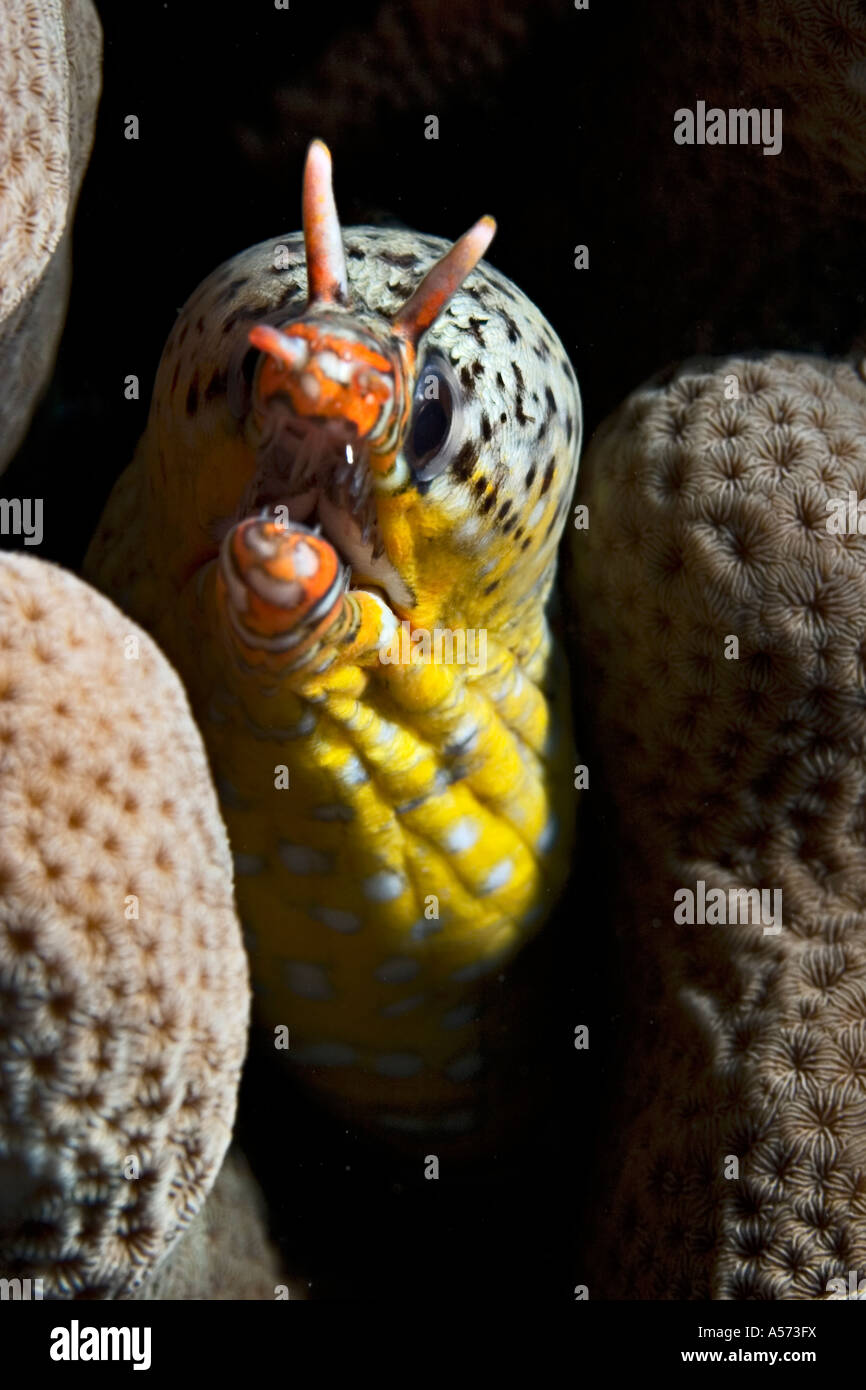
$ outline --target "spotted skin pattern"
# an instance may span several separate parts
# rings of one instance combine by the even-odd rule
[[[343,418],[307,426],[279,389],[280,363],[248,336],[262,323],[288,335],[299,358],[309,351],[309,322],[346,333],[347,359],[362,338],[394,356],[397,317],[451,243],[409,231],[358,227],[343,232],[347,295],[309,304],[304,235],[296,233],[258,244],[212,272],[182,310],[162,354],[145,435],[114,490],[86,559],[87,576],[153,633],[182,675],[206,741],[235,857],[237,902],[247,931],[260,1022],[290,1027],[289,1061],[359,1120],[403,1130],[457,1130],[473,1125],[484,1095],[484,986],[544,923],[566,879],[573,836],[572,752],[566,670],[547,621],[557,552],[574,485],[582,431],[577,381],[561,343],[533,303],[484,261],[474,266],[409,351],[399,432],[391,452],[378,456]],[[445,467],[433,477],[417,476],[408,453],[415,390],[433,364],[444,361],[456,395]],[[486,632],[487,665],[382,660],[383,646],[403,620],[415,629]],[[359,483],[372,533],[365,564],[338,544],[348,487]],[[294,518],[305,472],[317,486],[327,473],[336,512]],[[351,438],[359,443],[352,469],[333,461]]]

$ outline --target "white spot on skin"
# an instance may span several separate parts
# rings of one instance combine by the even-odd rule
[[[541,903],[532,908],[520,919],[522,927],[526,928],[534,924],[547,914],[549,907],[546,903]]]
[[[235,875],[240,876],[253,876],[262,872],[265,867],[266,860],[258,855],[236,851],[233,856]]]
[[[464,1054],[456,1059],[445,1068],[445,1073],[452,1081],[461,1082],[468,1080],[478,1075],[483,1066],[483,1059],[478,1051]]]
[[[438,920],[421,918],[414,923],[410,929],[410,936],[413,941],[420,942],[437,933],[442,930],[442,923]]]
[[[538,501],[531,512],[526,524],[526,530],[532,530],[538,525],[546,509],[546,500],[544,499]]]
[[[313,917],[331,929],[344,934],[350,934],[359,931],[363,925],[362,919],[350,911],[316,905],[310,910]]]
[[[385,719],[380,719],[377,728],[377,737],[381,743],[393,743],[399,736],[401,731],[391,722]]]
[[[380,1011],[381,1016],[387,1018],[398,1018],[413,1011],[424,1003],[425,995],[415,995],[383,1007]]]
[[[538,854],[544,854],[548,853],[555,843],[558,836],[559,826],[556,816],[552,816],[545,826],[538,839],[536,847]]]
[[[406,886],[405,881],[402,876],[392,871],[385,870],[367,877],[363,882],[363,893],[368,900],[378,902],[391,901],[401,896]]]
[[[470,516],[456,528],[453,533],[454,539],[459,542],[468,542],[473,540],[477,535],[480,528],[480,522],[478,518],[474,516]]]
[[[295,845],[285,841],[280,841],[278,848],[279,858],[290,873],[298,875],[323,874],[329,872],[332,867],[332,860],[330,856],[317,850],[305,846]]]
[[[465,1004],[456,1007],[443,1015],[441,1022],[441,1028],[449,1030],[459,1028],[473,1022],[479,1016],[476,1006],[472,1004]]]
[[[316,1000],[333,1000],[334,992],[325,970],[320,966],[306,962],[289,962],[284,963],[284,977],[291,991],[299,997]]]
[[[447,832],[444,838],[445,847],[452,853],[461,853],[473,847],[478,841],[480,834],[480,826],[472,817],[466,816],[457,821]]]
[[[360,761],[355,755],[351,755],[341,767],[335,769],[335,774],[337,778],[344,786],[351,787],[364,784],[369,781],[369,775]]]
[[[388,1053],[378,1055],[375,1065],[375,1071],[381,1075],[396,1078],[407,1078],[415,1075],[422,1070],[423,1064],[422,1058],[416,1054],[410,1053]]]
[[[459,723],[450,738],[448,744],[447,751],[462,755],[470,753],[476,748],[479,734],[478,726],[470,716],[466,716]]]
[[[314,808],[312,812],[313,818],[322,821],[352,821],[356,815],[353,808],[344,804],[334,803],[336,804],[322,805]]]
[[[506,858],[493,867],[481,885],[479,891],[483,894],[489,894],[503,887],[510,881],[513,871],[513,862]]]
[[[397,618],[390,608],[382,602],[377,595],[370,595],[378,602],[381,612],[381,618],[379,632],[378,649],[385,652],[390,646],[396,634],[398,626]]]
[[[350,1046],[338,1043],[321,1042],[290,1049],[291,1061],[304,1065],[329,1066],[352,1066],[357,1060],[357,1051]]]
[[[416,977],[420,968],[419,961],[409,957],[393,957],[380,964],[374,972],[374,977],[383,983],[394,984],[404,983]]]
[[[508,952],[497,952],[496,954],[484,957],[458,969],[451,974],[450,979],[461,983],[475,980],[492,973],[498,969]]]

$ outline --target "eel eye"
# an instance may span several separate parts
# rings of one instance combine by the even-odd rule
[[[428,359],[420,371],[414,395],[412,413],[407,439],[406,454],[414,475],[419,481],[430,481],[448,466],[452,455],[458,416],[459,387],[450,365],[441,357]]]

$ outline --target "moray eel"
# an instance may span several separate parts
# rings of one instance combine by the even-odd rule
[[[303,188],[303,232],[260,243],[214,271],[184,307],[164,349],[144,439],[112,494],[85,562],[86,574],[155,635],[182,675],[206,742],[234,852],[238,906],[247,932],[258,1016],[292,1063],[358,1121],[395,1129],[459,1131],[477,1125],[485,1093],[485,987],[545,921],[566,879],[573,837],[573,764],[566,669],[548,620],[559,544],[573,490],[581,437],[581,404],[575,375],[560,341],[532,302],[482,259],[496,226],[484,217],[454,244],[409,231],[338,225],[327,148],[317,140],[308,151]]]

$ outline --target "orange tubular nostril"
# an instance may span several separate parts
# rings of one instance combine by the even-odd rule
[[[325,538],[298,531],[288,531],[274,522],[251,518],[236,527],[231,539],[232,567],[245,592],[242,610],[243,625],[248,632],[265,638],[276,636],[302,624],[316,607],[331,593],[336,598],[342,595],[342,570],[336,551]]]
[[[314,319],[297,320],[282,332],[267,325],[258,325],[249,332],[249,341],[264,354],[258,369],[256,393],[261,408],[276,394],[286,397],[297,415],[341,420],[354,425],[359,439],[369,438],[373,444],[392,428],[395,402],[402,394],[402,366],[349,332],[332,332]]]

